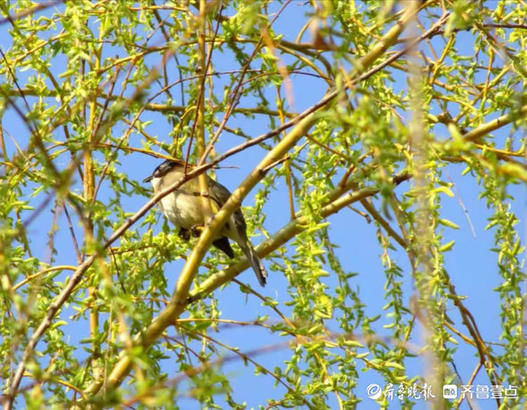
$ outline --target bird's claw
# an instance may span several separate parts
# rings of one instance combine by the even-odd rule
[[[190,230],[192,234],[192,236],[197,237],[199,237],[203,231],[204,227],[201,225],[195,225],[191,227]]]
[[[185,241],[189,241],[191,237],[199,237],[201,234],[204,228],[202,225],[195,225],[190,228],[180,228],[179,232],[178,233],[179,238],[180,238]]]
[[[191,233],[190,230],[184,228],[180,228],[178,235],[181,239],[185,241],[189,241],[191,237]]]

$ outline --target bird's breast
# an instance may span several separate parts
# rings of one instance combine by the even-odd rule
[[[174,224],[180,227],[187,229],[197,225],[205,225],[205,216],[201,210],[200,197],[185,193],[183,192],[177,191],[168,195],[161,200],[161,206],[167,218]]]

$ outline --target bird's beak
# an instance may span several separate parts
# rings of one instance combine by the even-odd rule
[[[144,183],[150,182],[153,178],[153,176],[150,176],[146,178],[143,180],[143,184]]]

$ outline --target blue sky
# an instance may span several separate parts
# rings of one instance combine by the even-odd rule
[[[501,332],[498,295],[493,289],[501,283],[496,264],[496,254],[489,251],[494,245],[494,231],[484,229],[492,212],[479,197],[482,189],[470,174],[462,175],[464,165],[450,164],[443,171],[454,185],[455,197],[443,196],[441,215],[460,226],[460,230],[444,229],[444,243],[455,240],[455,248],[446,255],[445,265],[459,294],[466,297],[464,303],[475,315],[480,332],[485,340],[498,341]],[[380,258],[382,250],[376,239],[376,226],[350,210],[344,210],[329,218],[331,240],[340,246],[336,251],[345,270],[356,273],[353,286],[365,304],[368,316],[382,315],[374,325],[380,336],[387,334],[382,326],[389,322],[382,307],[386,302],[382,297],[386,279]],[[246,401],[248,408],[265,405],[266,400],[283,397],[283,387],[275,387],[270,377],[254,375],[254,368],[236,360],[224,365],[225,372],[230,375],[236,401]],[[215,293],[223,318],[252,321],[258,315],[269,315],[270,322],[280,320],[255,297],[242,294],[236,284],[230,284]],[[284,340],[265,330],[254,326],[231,327],[211,335],[224,343],[240,347],[240,351],[249,351]],[[231,158],[221,165],[234,167],[216,171],[217,178],[232,191],[266,153],[262,148],[254,147]],[[264,208],[266,216],[264,227],[271,235],[288,222],[287,188],[281,179],[274,187]],[[319,100],[326,90],[326,85],[320,80],[302,76],[292,76],[293,111],[300,112]],[[260,290],[252,272],[248,270],[238,277],[264,295],[279,300],[281,310],[286,313],[291,309],[282,304],[289,299],[286,277],[270,268],[274,258],[270,257],[264,261],[270,273],[267,287]],[[120,157],[121,165],[117,168],[133,179],[141,182],[155,167],[160,160],[136,153]],[[304,9],[300,3],[293,3],[272,27],[292,42],[304,21]],[[30,227],[29,232],[37,257],[45,258],[47,250],[45,244],[51,220],[49,205]],[[458,371],[464,382],[468,379],[479,360],[474,349],[461,342],[454,356]],[[27,146],[28,130],[11,108],[7,110],[2,125],[21,147]],[[227,125],[233,128],[239,127],[254,137],[269,131],[267,119],[257,116],[252,119],[235,115]],[[151,119],[153,123],[146,130],[160,141],[170,143],[171,124],[159,114],[145,112],[141,120]],[[526,194],[523,186],[511,187],[511,207],[520,218],[519,233],[525,238],[525,214]],[[59,229],[56,240],[62,246],[56,257],[56,264],[75,264],[75,257],[67,229]],[[370,383],[387,384],[379,374],[371,370],[362,372],[355,393],[365,400],[363,408],[376,408],[366,397],[366,388]],[[404,289],[406,302],[415,290],[407,257],[398,246],[391,256],[404,270]],[[254,357],[269,369],[280,365],[291,356],[289,349],[280,349]],[[147,196],[122,197],[122,209],[134,214],[147,200]],[[69,327],[71,341],[79,341],[88,336],[88,323],[80,320]],[[178,260],[164,266],[169,290],[173,289],[177,275],[184,261]],[[231,55],[216,53],[214,59],[217,71],[237,69]],[[241,138],[225,133],[215,148],[219,154],[242,142]],[[421,357],[406,361],[408,375],[422,374],[424,365]],[[395,92],[406,91],[407,76],[393,70]],[[4,51],[10,44],[7,24],[0,26],[0,45]],[[472,54],[472,38],[470,33],[460,33],[467,56]],[[481,370],[473,384],[491,385],[485,373]],[[157,224],[153,228],[156,233],[163,229],[164,219],[156,207]],[[477,402],[481,409],[495,408],[495,400],[481,400]],[[181,406],[186,409],[199,408],[199,404],[190,399],[183,399]],[[257,186],[244,201],[244,206],[254,206],[254,193],[262,187]],[[450,137],[446,129],[439,127],[435,131],[437,140]],[[132,134],[129,145],[141,147],[141,135]],[[503,141],[507,134],[505,128],[494,133],[495,141]],[[11,155],[16,151],[15,142],[6,137],[7,150]],[[58,73],[62,70],[61,59],[57,58],[50,70]],[[458,329],[467,332],[459,322],[459,317],[453,309],[451,314]],[[336,278],[331,275],[323,280],[334,290]],[[270,101],[274,101],[275,89],[262,90]],[[34,205],[40,204],[46,195],[41,194],[29,201]],[[406,192],[409,186],[407,181],[395,190],[399,194]],[[98,198],[103,201],[110,196],[107,185]],[[474,228],[473,234],[460,201],[464,204]],[[251,241],[257,245],[264,237],[256,232]],[[36,185],[28,184],[25,189],[29,197]],[[242,105],[253,106],[254,102],[250,98],[242,100]],[[168,360],[162,365],[170,375],[171,364]],[[61,314],[67,319],[73,312],[69,308]],[[148,57],[156,64],[160,58],[158,54]],[[21,82],[31,73],[19,72]],[[400,403],[395,399],[390,405],[399,409]],[[59,225],[64,226],[66,219],[61,214]],[[81,360],[86,354],[79,348],[78,356]],[[66,160],[57,162],[60,168],[66,165]],[[132,229],[144,232],[137,223]],[[112,55],[114,50],[108,47],[106,55]],[[169,334],[179,337],[172,327]],[[423,408],[425,403],[418,403],[415,408]],[[421,344],[419,339],[413,338],[412,343]],[[68,272],[56,278],[62,281]],[[340,331],[334,322],[332,331]],[[114,132],[124,131],[116,126]],[[162,95],[156,102],[164,102]],[[225,403],[218,395],[218,403]],[[307,32],[303,40],[310,39]],[[74,187],[80,191],[80,184]]]

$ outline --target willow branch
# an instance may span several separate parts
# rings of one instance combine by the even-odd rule
[[[510,123],[523,116],[527,115],[527,105],[525,105],[520,108],[519,112],[512,112],[501,116],[472,130],[467,133],[463,135],[464,140],[467,141],[473,142],[477,141],[481,138],[489,133]]]
[[[307,131],[313,124],[318,110],[333,100],[341,90],[336,90],[329,93],[316,104],[302,113],[293,120],[272,131],[277,135],[292,125],[296,124],[286,137],[277,144],[234,192],[226,203],[211,222],[203,231],[197,243],[187,261],[180,276],[171,300],[167,306],[151,324],[135,338],[136,345],[146,348],[153,344],[162,333],[184,310],[189,300],[189,289],[198,267],[215,235],[235,210],[239,208],[242,200],[247,194],[264,175],[261,171],[280,159]],[[413,14],[409,6],[400,20],[386,34],[377,45],[373,47],[372,51],[361,59],[352,76],[358,82],[372,75],[388,62],[384,62],[373,69],[360,75],[361,71],[365,70],[390,46],[394,44]],[[122,352],[105,385],[105,391],[110,390],[120,384],[124,378],[130,372],[133,359],[126,352]],[[299,225],[288,226],[285,232],[279,231],[275,240],[276,247],[280,246],[301,230]],[[354,197],[348,199],[345,195],[324,209],[329,214],[337,211],[347,204],[346,199],[352,202]],[[102,386],[102,381],[95,381],[87,390],[87,395],[95,395]],[[209,292],[236,275],[231,273],[226,275],[224,280],[220,277],[220,284],[211,286]],[[258,248],[261,254],[271,252],[273,245],[268,245]],[[433,30],[446,21],[446,14],[434,25]],[[268,138],[264,135],[249,142],[251,145]],[[231,155],[231,150],[216,159],[214,163],[223,160],[225,155]],[[345,87],[350,87],[355,83],[349,82]],[[242,150],[241,146],[235,150]],[[344,200],[344,204],[338,206]],[[368,192],[363,195],[368,196]]]
[[[236,264],[225,270],[210,276],[197,288],[190,293],[188,303],[200,299],[201,299],[232,279],[249,267],[249,261],[244,257]],[[301,215],[290,222],[277,232],[270,238],[259,244],[255,249],[257,253],[261,258],[282,246],[295,236],[304,230],[309,221],[307,217]],[[320,213],[321,218],[326,218],[338,212],[343,208],[351,204],[369,197],[376,195],[380,190],[376,187],[368,187],[355,192],[345,194],[340,196],[323,207]],[[393,178],[393,184],[397,185],[411,178],[408,173],[401,173]],[[354,186],[354,182],[348,182],[346,189],[349,190]]]

